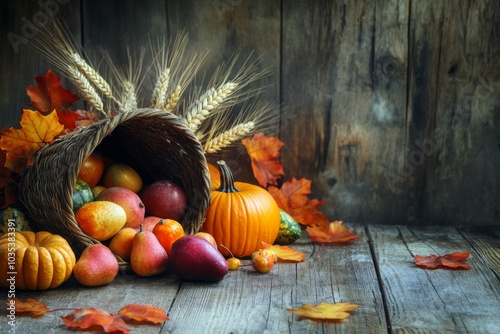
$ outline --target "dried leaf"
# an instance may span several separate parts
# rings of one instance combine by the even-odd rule
[[[433,270],[436,269],[446,269],[465,270],[469,270],[470,266],[465,262],[471,253],[467,252],[453,252],[455,253],[448,254],[441,256],[434,255],[426,256],[414,255],[415,265],[421,268]]]
[[[299,223],[308,226],[327,226],[329,222],[328,218],[318,210],[318,207],[324,205],[326,202],[321,202],[315,199],[307,199],[310,192],[311,181],[304,178],[299,180],[292,178],[284,183],[280,189],[270,186],[268,190],[275,200],[280,208],[288,213]]]
[[[265,249],[272,250],[276,255],[278,259],[278,261],[283,262],[302,262],[305,260],[306,254],[295,250],[288,246],[274,245],[268,244],[262,241],[261,242],[262,244]]]
[[[77,123],[76,123],[80,118],[81,117],[79,113],[72,111],[65,110],[61,110],[57,112],[57,113],[60,123],[64,125],[64,129],[73,130],[77,127]]]
[[[48,114],[54,110],[59,111],[69,108],[73,103],[79,99],[79,97],[61,86],[61,80],[50,70],[43,76],[39,76],[34,79],[38,85],[37,87],[31,86],[27,88],[27,93],[31,99],[30,107],[31,106],[43,114]]]
[[[308,304],[303,304],[300,309],[287,309],[287,311],[297,314],[302,317],[311,319],[316,320],[341,320],[347,318],[350,314],[349,312],[354,310],[360,307],[360,305],[348,303],[340,303],[330,304],[322,302],[316,305]]]
[[[311,240],[322,243],[344,243],[359,238],[359,236],[354,234],[348,229],[344,226],[342,221],[335,221],[326,226],[309,226],[305,228]]]
[[[67,327],[71,329],[92,330],[100,330],[106,333],[110,333],[114,332],[119,333],[128,333],[130,330],[123,319],[117,315],[115,315],[93,308],[88,309],[80,309],[61,317],[62,320]]]
[[[23,172],[27,166],[31,165],[35,154],[38,150],[52,142],[55,137],[64,129],[63,125],[59,123],[58,115],[55,111],[45,116],[36,111],[25,109],[23,112],[21,122],[21,129],[17,129],[11,128],[0,131],[0,149],[7,151],[5,167],[6,167],[17,173]]]
[[[283,167],[277,159],[280,155],[279,150],[285,144],[278,139],[278,138],[270,136],[266,136],[262,133],[256,133],[252,139],[243,139],[242,143],[246,148],[251,160],[252,169],[255,177],[261,186],[265,187],[269,184],[273,185],[277,184],[277,179],[284,175]]]
[[[128,318],[138,322],[142,322],[149,323],[158,324],[163,322],[169,320],[165,310],[159,309],[151,305],[129,304],[122,308],[118,313],[120,316]]]
[[[24,302],[16,298],[9,298],[7,301],[7,309],[13,306],[15,309],[16,314],[22,314],[34,317],[38,317],[42,316],[46,313],[51,312],[44,303],[37,301],[33,299],[28,299]]]

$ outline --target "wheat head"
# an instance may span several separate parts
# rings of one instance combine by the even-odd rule
[[[103,102],[101,98],[97,92],[94,87],[89,81],[87,77],[77,68],[75,66],[69,65],[67,68],[67,73],[69,74],[70,78],[75,85],[82,96],[90,105],[105,116],[107,115],[104,111]]]
[[[224,148],[229,146],[235,142],[251,134],[255,127],[255,122],[250,121],[245,123],[239,124],[209,140],[204,144],[204,149],[205,153],[214,153]]]

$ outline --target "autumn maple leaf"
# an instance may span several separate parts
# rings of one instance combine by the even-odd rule
[[[27,299],[26,301],[22,301],[16,298],[7,300],[7,308],[14,306],[16,314],[22,314],[35,317],[39,317],[44,315],[46,313],[51,312],[47,306],[43,303],[32,299]]]
[[[469,270],[470,266],[465,262],[471,253],[467,252],[453,252],[455,253],[448,254],[441,256],[434,255],[426,256],[414,255],[415,265],[421,268],[433,270],[436,269],[442,269]]]
[[[342,224],[344,223],[340,221],[335,221],[326,226],[309,226],[305,228],[311,240],[322,243],[343,243],[359,238],[359,236],[354,234]]]
[[[251,160],[251,164],[254,175],[258,182],[262,187],[266,187],[268,184],[275,185],[277,184],[277,179],[284,174],[283,168],[278,159],[280,155],[279,150],[285,144],[278,139],[278,138],[270,136],[266,136],[262,133],[256,133],[252,139],[243,139],[242,143],[246,148]]]
[[[73,103],[79,99],[79,97],[61,86],[61,80],[49,69],[45,75],[46,76],[39,76],[35,78],[37,86],[31,86],[27,88],[27,93],[31,99],[30,105],[41,113],[46,114],[50,113],[54,110],[59,111],[69,108]]]
[[[325,226],[329,224],[328,218],[318,210],[318,207],[323,205],[326,203],[315,199],[309,199],[308,196],[311,192],[311,181],[304,178],[298,180],[292,177],[279,188],[271,186],[268,189],[269,192],[277,202],[278,206],[289,214],[298,222],[307,226]]]
[[[294,313],[304,318],[307,318],[315,320],[341,320],[347,318],[350,314],[349,312],[354,310],[360,307],[360,305],[348,303],[340,303],[330,304],[322,302],[316,305],[308,304],[304,304],[298,309],[287,309],[288,312]]]
[[[278,259],[278,261],[285,262],[303,262],[305,259],[306,254],[301,252],[299,252],[288,246],[274,245],[268,244],[262,241],[261,242],[261,243],[265,249],[272,250],[276,255]]]
[[[165,311],[157,308],[151,305],[129,304],[121,309],[118,313],[121,316],[139,322],[143,322],[155,324],[159,324],[170,319],[168,317]]]
[[[55,111],[45,116],[36,111],[25,109],[24,108],[20,124],[22,129],[17,129],[11,128],[0,131],[0,149],[6,150],[6,159],[5,166],[15,172],[20,173],[28,166],[32,164],[35,153],[43,147],[51,143],[58,134],[63,130],[64,126],[60,123],[56,112]]]
[[[71,329],[89,330],[94,329],[99,329],[106,333],[110,333],[114,332],[119,333],[129,333],[130,331],[125,322],[120,316],[108,313],[98,309],[91,308],[89,309],[79,309],[71,313],[66,316],[62,316],[61,318],[66,326]]]

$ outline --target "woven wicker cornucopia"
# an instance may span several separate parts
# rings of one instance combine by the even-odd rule
[[[144,176],[153,180],[170,179],[181,185],[188,197],[188,208],[181,223],[188,234],[196,233],[203,222],[204,214],[209,204],[210,196],[210,178],[206,160],[201,144],[193,133],[186,125],[184,120],[164,110],[146,109],[136,109],[100,120],[89,126],[71,133],[40,150],[36,155],[33,165],[27,169],[21,182],[19,196],[21,202],[37,227],[64,236],[78,248],[83,247],[100,242],[82,232],[75,219],[72,206],[72,195],[79,170],[84,160],[105,140],[111,139],[107,146],[110,151],[118,151]]]

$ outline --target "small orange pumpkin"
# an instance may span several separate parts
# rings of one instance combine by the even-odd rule
[[[75,255],[69,244],[63,237],[44,231],[37,232],[27,231],[8,233],[3,235],[0,239],[0,286],[10,288],[14,283],[16,289],[23,290],[43,290],[55,288],[69,279],[76,261]]]
[[[242,257],[249,256],[255,251],[262,248],[261,240],[272,245],[278,234],[280,225],[280,211],[276,202],[267,190],[253,184],[241,182],[235,182],[230,169],[224,161],[219,161],[221,186],[211,192],[211,201],[205,216],[205,221],[199,231],[211,234],[215,239],[222,254],[226,256],[231,255],[222,245],[227,247],[235,257]]]

